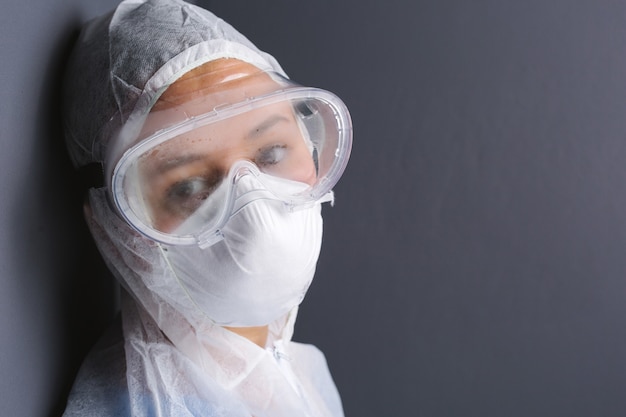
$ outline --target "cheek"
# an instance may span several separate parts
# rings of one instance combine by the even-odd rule
[[[159,216],[155,221],[154,228],[162,232],[167,233],[174,231],[178,225],[182,224],[182,220],[173,218],[166,216]]]
[[[301,153],[298,158],[294,158],[293,166],[294,164],[293,173],[293,180],[300,182],[305,183],[311,186],[316,182],[317,178],[316,169],[313,161],[307,149],[306,152]]]
[[[312,185],[317,181],[317,172],[315,164],[312,157],[311,152],[306,144],[304,140],[294,146],[291,165],[293,174],[293,180]]]
[[[266,170],[266,173],[279,177],[311,185],[315,183],[317,179],[316,167],[309,150],[305,143],[288,144],[287,156],[282,162]]]

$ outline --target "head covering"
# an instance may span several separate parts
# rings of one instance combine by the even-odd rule
[[[65,136],[72,161],[78,167],[105,160],[105,153],[114,132],[130,120],[147,114],[158,98],[170,85],[187,72],[207,62],[222,58],[233,58],[247,62],[264,71],[274,71],[286,76],[277,61],[270,55],[261,51],[230,25],[206,10],[177,0],[146,1],[138,0],[128,0],[123,2],[112,12],[88,23],[84,28],[68,65],[65,101]]]
[[[269,324],[270,335],[266,349],[217,325],[196,307],[178,281],[164,253],[167,248],[136,232],[115,213],[108,200],[106,188],[89,190],[89,207],[86,218],[100,252],[126,291],[122,301],[125,370],[125,378],[102,374],[117,372],[119,366],[103,366],[98,372],[84,371],[75,384],[66,415],[97,416],[116,414],[110,398],[101,394],[103,389],[127,403],[128,412],[133,415],[166,416],[239,416],[244,417],[342,416],[341,403],[322,354],[315,347],[290,342],[298,307]],[[234,58],[251,64],[264,71],[284,73],[274,58],[258,49],[232,27],[206,10],[178,0],[126,0],[115,11],[92,21],[84,27],[68,67],[64,101],[66,139],[72,161],[78,167],[105,160],[118,131],[145,117],[159,97],[170,85],[187,72],[207,62],[221,58]],[[98,352],[93,357],[108,357],[108,353]]]

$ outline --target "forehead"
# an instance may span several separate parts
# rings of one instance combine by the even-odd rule
[[[181,77],[168,87],[153,107],[153,111],[158,111],[172,106],[183,105],[187,102],[203,98],[215,97],[215,100],[230,98],[235,99],[238,95],[249,96],[277,87],[277,83],[270,78],[267,74],[251,64],[234,59],[218,59],[204,64],[190,71]]]
[[[156,147],[163,156],[168,155],[172,152],[202,151],[210,153],[235,148],[243,149],[260,147],[268,141],[275,141],[280,138],[284,142],[289,142],[297,138],[301,140],[301,129],[294,113],[293,108],[289,102],[279,102],[248,110],[242,114],[235,115],[224,119],[205,124],[193,124],[186,128],[178,130],[175,134],[166,136]],[[190,109],[197,110],[192,104],[188,104]],[[171,110],[165,110],[160,113],[169,113]],[[166,116],[161,114],[159,120]]]
[[[168,87],[155,104],[146,118],[139,139],[145,138],[156,131],[185,121],[192,117],[210,112],[219,107],[241,102],[249,98],[271,92],[281,88],[279,83],[253,65],[234,59],[219,59],[205,64],[187,73]]]

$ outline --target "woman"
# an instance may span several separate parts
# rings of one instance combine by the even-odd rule
[[[105,337],[84,362],[70,396],[65,415],[210,416],[343,416],[341,402],[323,357],[316,347],[290,342],[297,309],[311,281],[322,241],[321,202],[332,201],[332,188],[346,167],[351,145],[351,122],[343,102],[327,91],[301,87],[289,80],[273,57],[261,51],[230,26],[207,11],[178,0],[126,0],[116,10],[85,25],[70,61],[65,89],[66,137],[71,158],[90,185],[84,213],[100,252],[122,285],[122,335]]]

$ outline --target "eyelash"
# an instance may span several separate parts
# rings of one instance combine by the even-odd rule
[[[259,156],[255,159],[255,163],[260,166],[264,166],[275,165],[281,162],[284,158],[287,150],[287,146],[282,144],[278,145],[279,144],[264,148],[259,149]],[[277,152],[281,152],[279,156],[276,155]]]
[[[220,182],[222,177],[213,175],[214,176],[204,177],[200,176],[187,178],[171,185],[164,193],[163,204],[168,211],[179,215],[187,215],[193,213],[198,207],[217,187]]]

